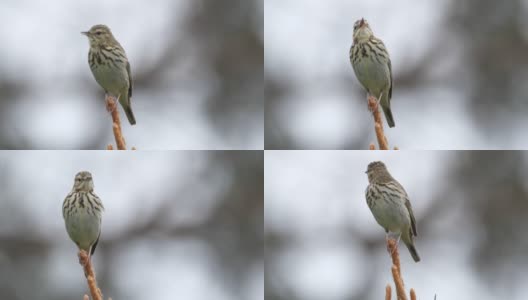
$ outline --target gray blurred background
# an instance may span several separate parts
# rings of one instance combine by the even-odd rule
[[[127,53],[132,69],[134,87],[132,105],[137,121],[137,126],[129,126],[120,107],[124,134],[128,145],[141,149],[262,149],[264,144],[263,119],[263,0],[237,0],[215,1],[208,0],[110,1],[99,0],[65,1],[8,1],[0,2],[0,37],[3,45],[0,50],[0,149],[105,149],[107,144],[113,142],[111,119],[105,108],[103,91],[94,80],[87,63],[89,46],[87,38],[79,33],[96,24],[107,24]]]
[[[93,258],[99,284],[106,298],[123,299],[262,300],[264,271],[263,248],[263,151],[198,151],[117,153],[85,151],[68,152],[48,151],[1,151],[0,159],[0,299],[18,300],[35,299],[80,299],[88,291],[86,280],[77,257],[77,248],[67,235],[62,215],[63,200],[72,187],[75,174],[82,169],[93,173],[96,194],[101,198],[105,207],[100,240]]]
[[[366,203],[364,193],[368,181],[365,173],[368,163],[375,160],[384,161],[392,175],[404,186],[410,197],[418,227],[417,248],[423,261],[414,262],[401,241],[400,248],[403,278],[407,289],[414,288],[421,299],[454,299],[512,299],[525,300],[527,295],[528,239],[528,185],[526,181],[528,166],[528,152],[511,151],[387,152],[361,151],[344,152],[336,151],[267,151],[265,159],[265,250],[266,256],[265,293],[268,300],[349,300],[384,299],[385,287],[388,282],[394,287],[390,269],[391,261],[386,249],[385,232],[375,221]]]
[[[528,149],[528,140],[522,137],[522,129],[528,126],[527,84],[528,75],[528,2],[523,0],[497,1],[492,0],[442,1],[327,0],[265,0],[265,96],[266,100],[265,145],[267,149],[368,149],[368,145],[375,140],[372,116],[367,110],[366,93],[357,80],[349,62],[348,52],[351,45],[354,22],[363,17],[368,20],[376,36],[383,40],[391,55],[394,84],[392,105],[396,128],[385,130],[391,146],[398,146],[402,149]]]

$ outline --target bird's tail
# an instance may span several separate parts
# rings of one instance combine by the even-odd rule
[[[392,113],[390,108],[383,108],[384,113],[387,121],[388,125],[390,128],[395,127],[395,124]]]
[[[393,117],[390,107],[382,107],[387,121],[388,125],[390,128],[395,127],[395,123]]]
[[[416,248],[412,242],[410,243],[405,243],[409,251],[415,262],[419,262],[420,261],[420,257],[416,249]]]
[[[124,110],[128,120],[131,125],[135,125],[137,123],[136,122],[131,106],[130,99],[127,94],[126,96],[121,96],[119,100],[120,104],[122,105],[123,109]]]
[[[419,262],[420,261],[420,257],[416,248],[414,244],[413,235],[413,234],[410,228],[409,230],[403,232],[401,236],[402,239],[404,243],[408,249],[415,262]]]
[[[390,100],[388,96],[389,95],[382,95],[383,98],[381,100],[381,105],[384,112],[385,118],[386,116],[387,123],[390,128],[395,127],[395,123],[394,120],[390,106]]]

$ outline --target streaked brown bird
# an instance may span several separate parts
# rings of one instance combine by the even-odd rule
[[[132,79],[130,65],[125,52],[120,43],[116,40],[107,26],[103,25],[95,25],[88,32],[80,32],[88,37],[90,46],[88,57],[89,66],[96,81],[105,91],[109,95],[117,99],[123,108],[130,124],[134,125],[136,122],[131,106],[130,100],[132,95]]]
[[[353,44],[350,49],[349,54],[349,58],[357,78],[363,87],[367,90],[368,94],[376,98],[379,102],[382,108],[389,127],[395,127],[395,124],[390,105],[392,94],[393,81],[392,78],[392,68],[389,54],[382,40],[374,36],[373,32],[366,20],[362,19],[355,22],[353,33]]]
[[[101,229],[101,225],[102,213],[104,209],[102,202],[94,192],[94,186],[91,173],[86,171],[82,171],[76,174],[73,187],[71,191],[66,197],[63,203],[63,215],[67,232],[71,239],[77,245],[79,249],[85,250],[89,256],[93,255],[99,240]]]
[[[399,182],[394,179],[388,171],[384,163],[380,161],[376,161],[369,164],[366,172],[368,176],[369,184],[366,190],[366,201],[376,221],[384,228],[386,233],[392,233],[399,234],[409,251],[415,262],[420,261],[420,257],[415,247],[413,238],[417,235],[416,222],[408,195]]]

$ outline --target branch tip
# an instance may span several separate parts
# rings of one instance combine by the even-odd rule
[[[103,300],[102,294],[100,290],[97,285],[95,274],[91,262],[91,260],[86,251],[80,249],[79,254],[79,261],[83,268],[85,276],[87,280],[88,286],[93,300]],[[86,294],[84,298],[86,299]]]
[[[126,150],[126,143],[122,133],[120,120],[119,113],[116,99],[113,97],[108,95],[105,97],[107,110],[111,113],[113,124],[112,126],[115,139],[117,148],[117,150]],[[107,150],[113,150],[112,145],[107,146]]]
[[[385,300],[391,300],[391,293],[392,295],[391,287],[388,283],[386,287]]]
[[[376,136],[378,141],[379,149],[382,150],[389,150],[388,141],[384,133],[383,129],[381,113],[378,106],[378,102],[376,98],[372,96],[368,95],[368,106],[370,111],[372,112],[375,124],[375,128]]]

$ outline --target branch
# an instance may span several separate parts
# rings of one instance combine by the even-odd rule
[[[386,289],[385,300],[391,300],[391,293],[392,295],[391,286],[388,284],[387,284]]]
[[[117,147],[117,150],[126,150],[126,143],[122,133],[120,119],[118,110],[117,106],[117,102],[115,98],[108,95],[105,97],[107,110],[111,113],[112,118],[113,122],[113,131]],[[112,150],[115,148],[110,143],[107,147],[107,150]],[[136,150],[133,147],[132,150]]]
[[[410,291],[410,296],[411,300],[415,300],[417,299],[416,294],[413,288],[411,288]]]
[[[387,246],[388,250],[391,254],[392,261],[393,265],[392,264],[391,270],[396,289],[397,299],[400,300],[406,300],[408,299],[405,292],[404,286],[403,279],[401,275],[401,267],[398,250],[397,243],[394,239],[387,239]],[[411,288],[410,293],[410,300],[416,300],[416,295],[414,289]],[[389,284],[386,288],[386,299],[390,299],[390,294],[391,292]]]
[[[95,274],[92,267],[91,260],[85,250],[80,250],[79,253],[79,259],[80,263],[83,267],[85,276],[87,280],[91,295],[93,300],[101,300],[103,299],[102,294],[100,290],[97,285]],[[85,294],[84,299],[88,298]]]
[[[375,124],[375,130],[378,143],[380,150],[389,150],[389,144],[387,139],[384,133],[383,127],[383,123],[377,99],[375,97],[368,95],[368,106],[370,111],[372,112]],[[376,150],[375,144],[370,144],[369,147],[370,150]],[[397,150],[396,146],[393,150]]]

